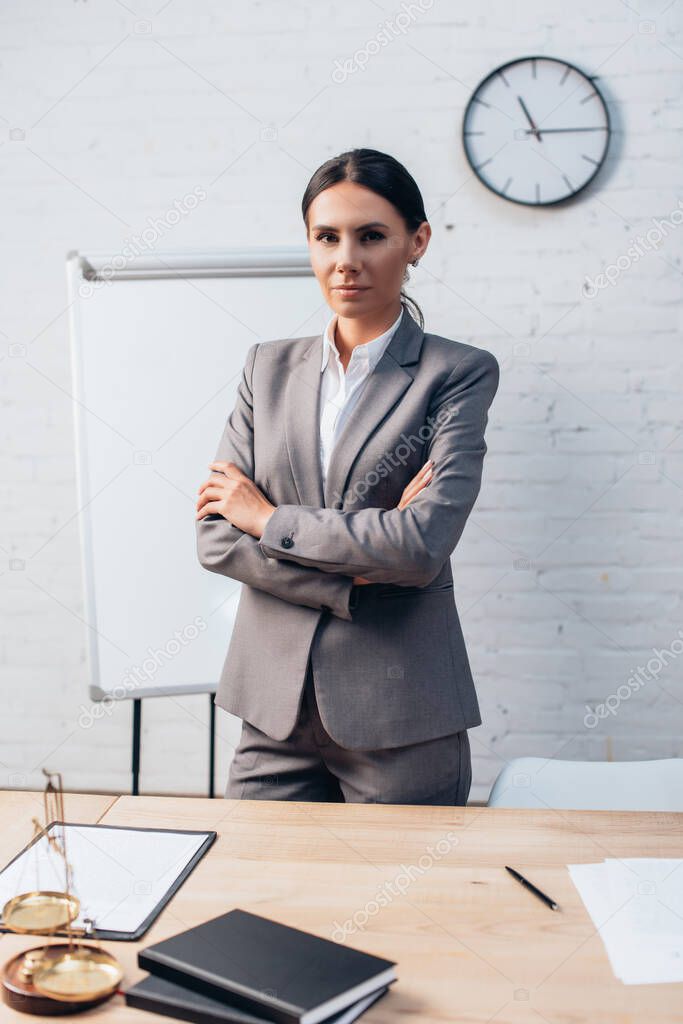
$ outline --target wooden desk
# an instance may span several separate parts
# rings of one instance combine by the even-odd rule
[[[145,974],[136,966],[136,950],[237,906],[397,961],[398,980],[385,998],[360,1019],[371,1024],[388,1024],[404,1017],[421,1024],[453,1021],[501,1024],[579,1024],[666,1024],[683,1021],[683,985],[625,986],[614,977],[603,946],[570,879],[565,864],[625,856],[683,857],[683,814],[522,811],[506,809],[329,804],[186,798],[121,796],[100,819],[107,824],[216,829],[218,840],[140,943],[104,943],[124,964],[126,989]],[[168,1020],[126,1008],[120,995],[86,1018],[128,1024]],[[514,865],[560,902],[561,911],[555,914],[515,882],[503,869],[505,862]],[[3,961],[26,944],[26,937],[6,936],[2,940]],[[8,1024],[21,1018],[5,1009]]]

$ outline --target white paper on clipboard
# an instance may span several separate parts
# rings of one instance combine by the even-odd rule
[[[65,839],[67,856],[72,869],[72,893],[80,900],[80,914],[72,923],[75,928],[84,927],[86,917],[94,922],[95,935],[105,932],[137,934],[146,922],[148,926],[178,886],[203,847],[208,848],[217,833],[209,831],[192,832],[99,825],[52,823],[48,831],[60,840]],[[64,861],[43,835],[0,871],[0,911],[7,901],[20,893],[41,890],[65,891]]]

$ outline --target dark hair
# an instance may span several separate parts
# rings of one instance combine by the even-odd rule
[[[306,188],[302,201],[302,212],[306,226],[308,210],[314,198],[326,189],[339,182],[346,180],[357,183],[375,192],[393,204],[403,218],[408,232],[413,232],[427,219],[421,194],[416,182],[403,165],[390,155],[373,149],[361,148],[344,152],[328,160],[315,171]],[[424,328],[424,317],[418,304],[401,289],[402,303],[419,323],[420,327]]]

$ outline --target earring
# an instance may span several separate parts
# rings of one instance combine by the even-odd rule
[[[419,259],[414,259],[416,260],[412,261],[412,265],[415,267],[417,267],[419,262]]]

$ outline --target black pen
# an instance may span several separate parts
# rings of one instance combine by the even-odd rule
[[[536,895],[540,899],[552,910],[559,910],[559,905],[554,901],[514,869],[506,865],[506,870],[526,888]]]

